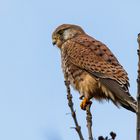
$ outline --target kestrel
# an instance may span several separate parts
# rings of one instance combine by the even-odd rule
[[[134,98],[130,95],[128,87],[129,87],[129,82],[128,75],[119,62],[113,54],[106,45],[99,41],[86,34],[84,30],[80,26],[68,24],[63,24],[56,28],[52,35],[52,41],[55,46],[55,43],[61,52],[62,68],[64,73],[64,77],[67,77],[71,84],[75,89],[79,91],[81,100],[82,98],[81,107],[84,111],[89,103],[90,103],[90,99],[94,98],[95,99],[100,101],[104,99],[106,100],[110,100],[117,106],[121,106],[133,112],[137,112],[137,103]]]

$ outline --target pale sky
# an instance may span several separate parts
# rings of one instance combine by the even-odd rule
[[[106,44],[113,52],[128,73],[130,80],[130,91],[133,97],[136,97],[137,89],[137,85],[136,81],[137,75],[137,35],[140,31],[140,19],[139,15],[140,0],[119,0],[115,1],[109,0],[104,1],[100,0],[69,0],[71,1],[61,0],[0,0],[0,83],[0,139],[3,140],[79,140],[75,130],[69,128],[74,126],[67,103],[63,74],[61,68],[60,51],[52,45],[51,34],[58,25],[65,23],[78,24],[90,35]],[[95,139],[100,135],[107,136],[111,130],[117,133],[117,140],[135,140],[136,118],[135,114],[122,108],[120,109],[116,108],[113,104],[109,102],[100,103],[96,101],[93,101],[91,111],[93,115],[93,132]],[[80,102],[78,92],[72,90],[73,97],[75,107],[79,122],[80,122],[85,139],[87,139],[87,134],[85,112],[80,109]]]

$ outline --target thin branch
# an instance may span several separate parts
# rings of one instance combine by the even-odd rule
[[[86,115],[87,125],[88,130],[89,140],[93,140],[92,129],[92,115],[90,111],[91,104],[88,104],[86,108],[86,112],[87,116]]]
[[[137,140],[140,140],[140,32],[138,35],[138,39],[137,40],[139,45],[138,52],[138,72],[137,85],[138,90],[137,91],[137,105],[138,103],[137,107],[138,105],[137,119]]]
[[[98,139],[99,140],[115,140],[116,136],[116,133],[112,132],[110,132],[111,139],[110,137],[109,139],[107,135],[105,138],[103,136],[99,136]]]
[[[78,123],[77,119],[76,114],[73,107],[72,95],[70,91],[70,82],[66,80],[65,83],[67,90],[67,94],[68,104],[70,108],[73,120],[74,120],[75,125],[75,129],[79,136],[80,140],[84,140],[81,130],[81,127]]]

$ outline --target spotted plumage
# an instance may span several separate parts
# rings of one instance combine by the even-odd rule
[[[81,99],[84,98],[82,103],[81,104],[81,108],[84,109],[89,101],[89,100],[93,98],[100,101],[101,100],[105,99],[107,100],[111,100],[115,105],[120,106],[120,105],[129,110],[136,112],[136,102],[134,98],[130,95],[128,87],[129,87],[129,81],[128,76],[126,72],[120,64],[116,58],[106,45],[99,41],[93,38],[86,34],[82,28],[80,26],[67,24],[64,24],[60,26],[52,33],[53,44],[56,44],[59,49],[60,47],[62,63],[62,67],[64,74],[65,78],[67,77],[71,84],[75,89],[79,91]]]

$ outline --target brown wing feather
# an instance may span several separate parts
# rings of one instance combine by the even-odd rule
[[[101,58],[105,60],[103,61],[106,61],[111,64],[114,65],[118,65],[119,62],[118,61],[116,57],[115,57],[107,46],[101,42],[89,36],[84,34],[83,36],[83,34],[76,37],[71,40],[81,45],[83,45],[90,48],[94,53],[96,55],[100,57],[103,57]]]
[[[116,65],[114,65],[106,61],[100,56],[96,55],[96,54],[91,48],[73,41],[74,40],[69,40],[71,41],[67,41],[64,45],[63,43],[64,48],[68,51],[65,53],[69,58],[70,61],[77,66],[78,66],[83,69],[84,69],[90,73],[98,72],[98,77],[103,78],[108,78],[116,80],[119,83],[125,85],[127,85],[128,81],[127,73],[125,72],[123,68],[119,63]],[[73,47],[68,47],[71,46]]]
[[[74,40],[74,42],[87,47],[91,50],[94,54],[95,55],[99,58],[106,62],[108,64],[112,65],[112,68],[113,66],[117,67],[118,70],[114,72],[113,72],[116,76],[116,74],[120,77],[120,79],[117,79],[119,80],[121,79],[121,80],[122,82],[123,83],[124,83],[124,79],[128,87],[129,85],[129,81],[127,73],[120,64],[118,60],[117,59],[106,45],[99,41],[89,36],[84,34],[85,35],[80,35],[75,38],[72,39],[73,42]],[[121,77],[123,77],[123,78],[122,80]],[[115,71],[113,69],[111,70]]]

